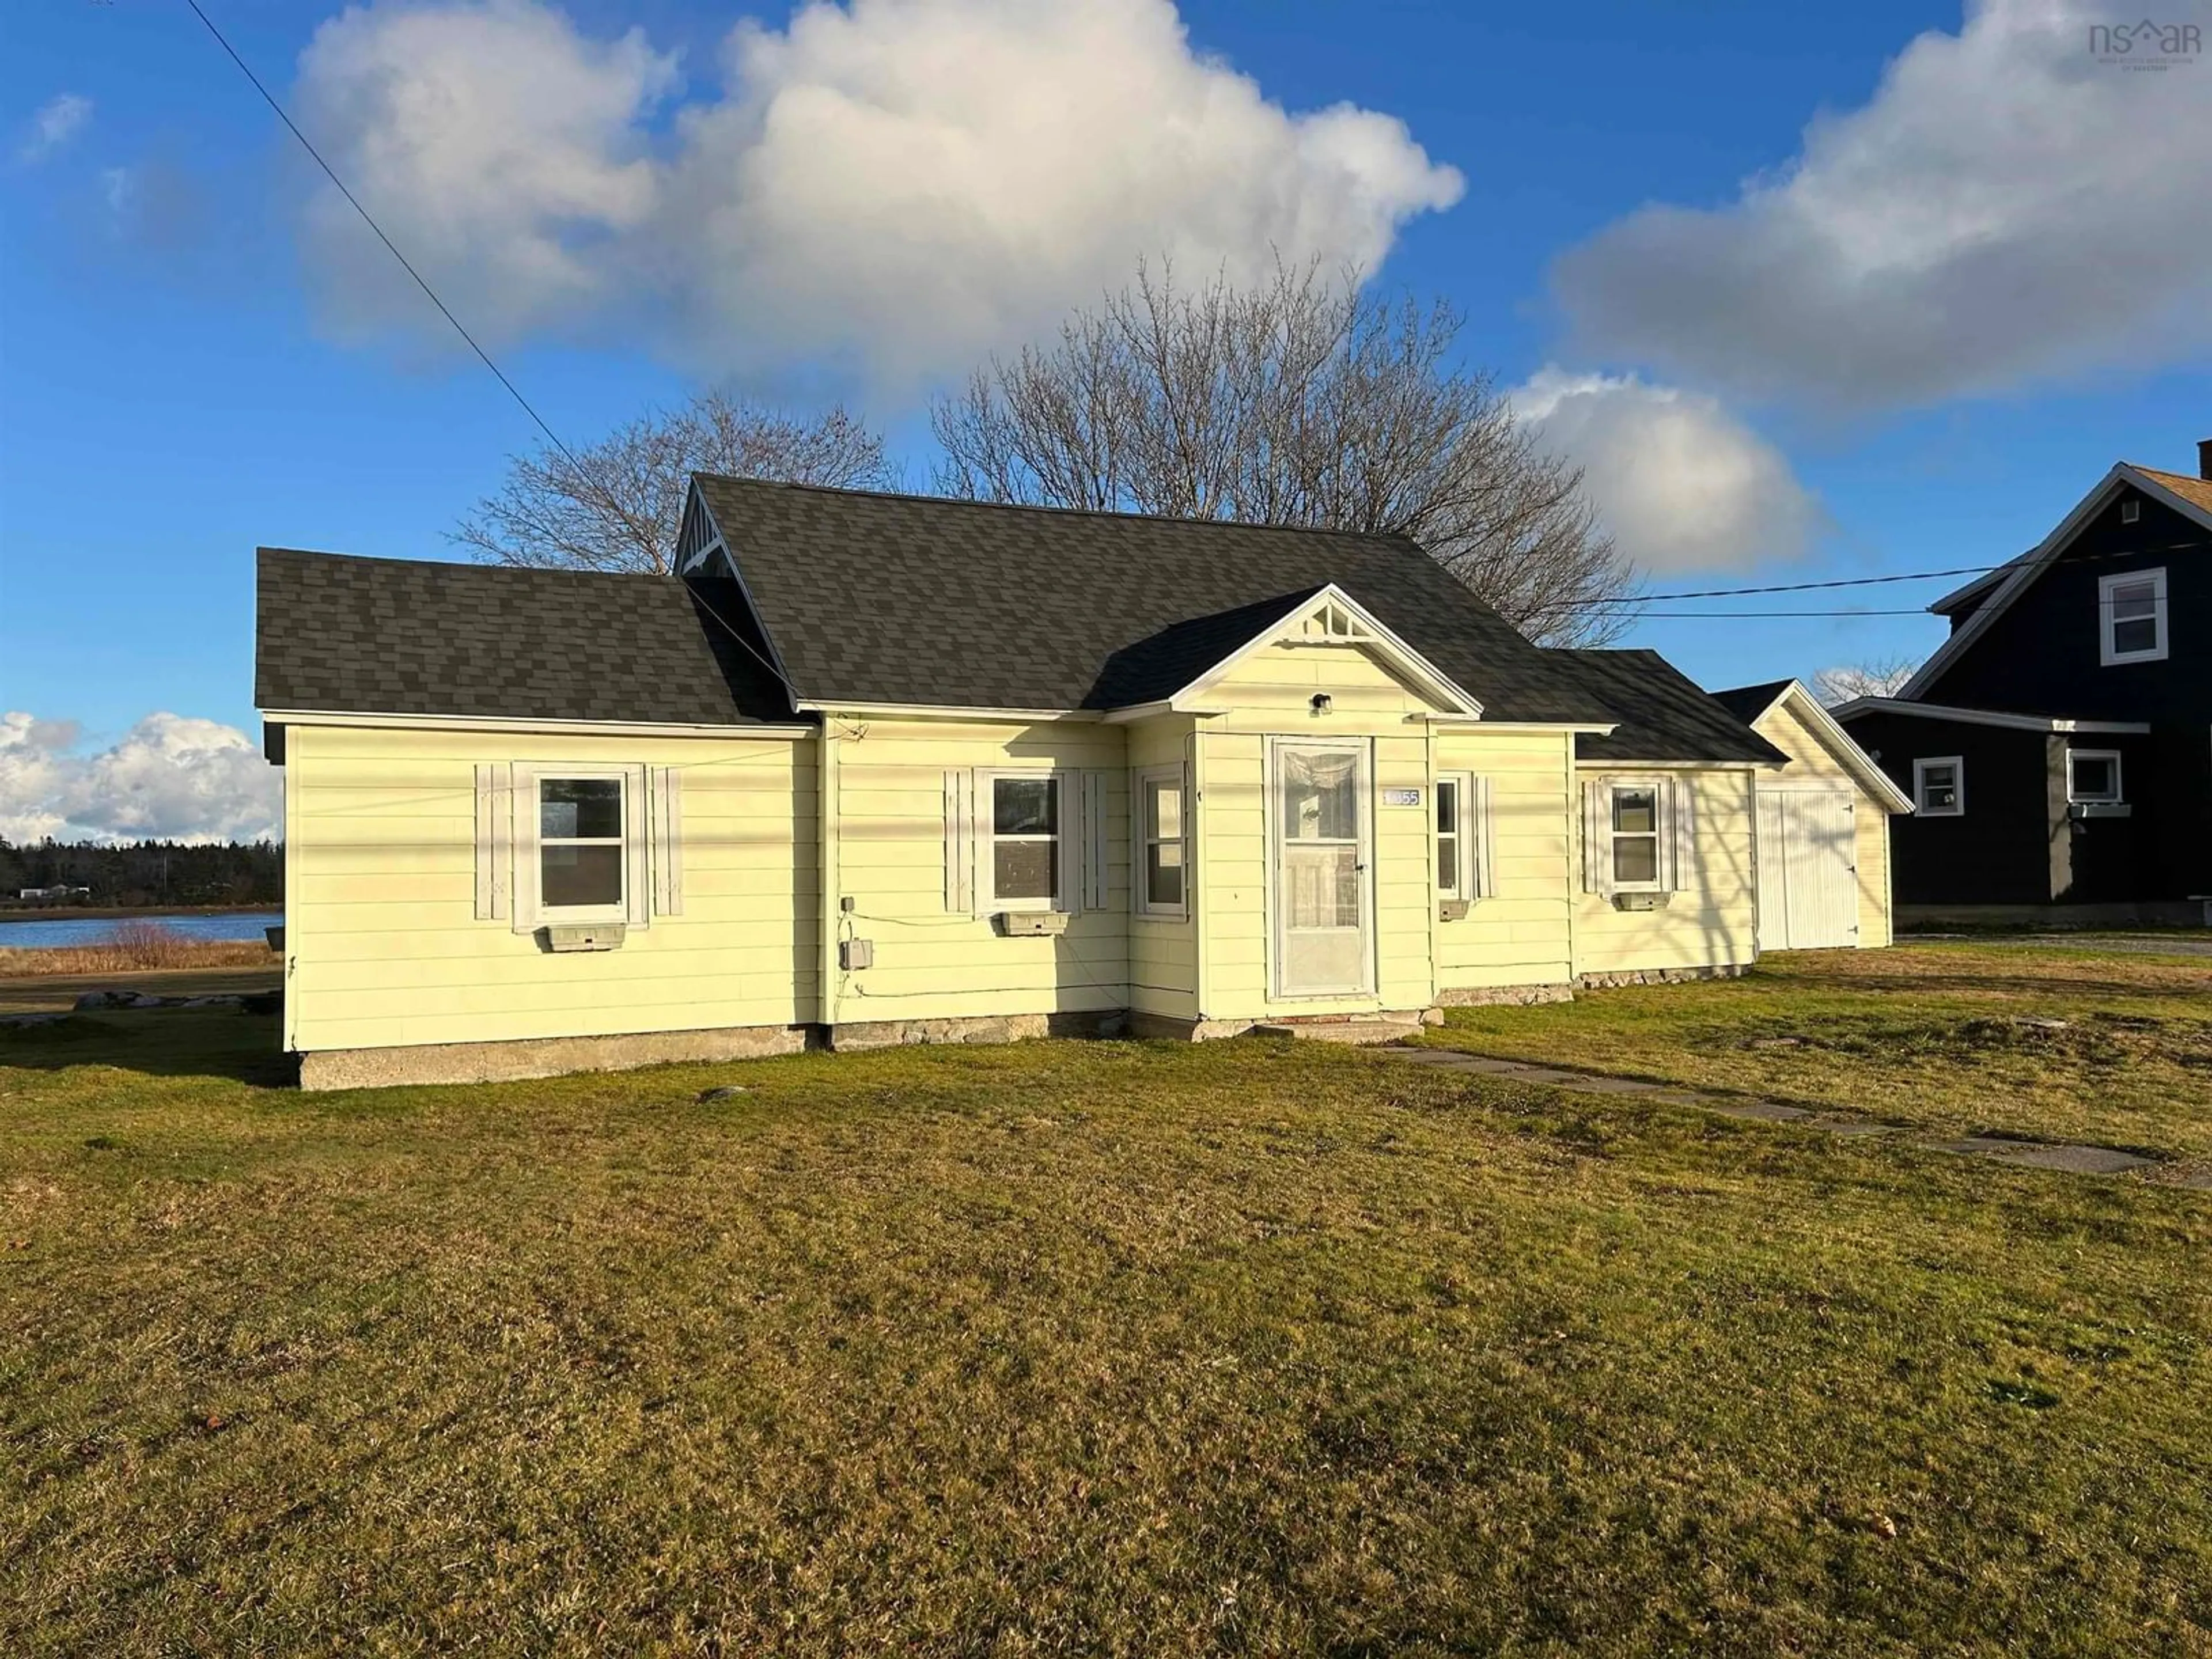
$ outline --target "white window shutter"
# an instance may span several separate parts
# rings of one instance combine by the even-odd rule
[[[511,872],[508,914],[513,932],[527,935],[536,928],[538,878],[538,776],[535,768],[518,763],[509,769],[508,808],[505,816],[509,827],[509,869]]]
[[[1687,775],[1675,776],[1668,781],[1670,835],[1662,840],[1668,850],[1668,890],[1675,892],[1696,888],[1698,868],[1695,842],[1694,779]]]
[[[651,859],[653,876],[653,907],[656,915],[676,916],[683,915],[684,899],[682,798],[682,769],[674,766],[652,769],[650,800]]]
[[[947,912],[973,915],[975,908],[974,870],[975,836],[973,819],[974,773],[965,769],[947,769],[944,774],[944,821],[943,824],[944,902]]]
[[[626,863],[626,924],[630,927],[648,927],[654,911],[653,896],[655,878],[650,851],[653,811],[650,798],[650,769],[641,763],[624,767],[624,854]]]
[[[1106,826],[1107,773],[1087,769],[1078,774],[1079,819],[1081,830],[1081,909],[1102,910],[1107,908],[1109,887],[1109,865]]]
[[[1495,870],[1495,839],[1493,829],[1492,780],[1485,775],[1468,780],[1467,799],[1462,804],[1462,813],[1472,811],[1472,821],[1462,818],[1462,855],[1471,847],[1475,855],[1474,879],[1468,896],[1477,900],[1495,897],[1498,890]]]
[[[1589,780],[1583,784],[1583,885],[1586,891],[1609,896],[1613,891],[1609,811],[1607,785],[1602,780]]]
[[[481,921],[505,920],[509,915],[513,880],[512,810],[510,769],[507,764],[495,763],[475,765],[475,919]]]

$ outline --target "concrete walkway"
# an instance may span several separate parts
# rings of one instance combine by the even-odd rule
[[[1707,1093],[1691,1088],[1600,1073],[1580,1072],[1437,1048],[1395,1047],[1376,1050],[1393,1060],[1444,1071],[1504,1078],[1589,1093],[1637,1097],[1692,1107],[1737,1120],[1790,1124],[1841,1136],[1900,1136],[1915,1147],[1987,1158],[2004,1164],[2081,1175],[2113,1175],[2159,1168],[2160,1160],[2118,1148],[1981,1136],[1956,1139],[1916,1139],[1905,1127],[1757,1098]],[[2212,1191],[2212,1171],[2167,1176],[2168,1183]]]

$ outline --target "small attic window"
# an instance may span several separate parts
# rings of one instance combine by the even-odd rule
[[[2141,503],[2138,500],[2130,499],[2122,502],[2120,507],[2120,520],[2124,524],[2134,524],[2140,520]]]

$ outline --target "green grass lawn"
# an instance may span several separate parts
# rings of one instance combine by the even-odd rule
[[[2212,1650],[2212,1197],[2133,1181],[2078,1179],[1418,1067],[1322,1045],[1063,1043],[817,1056],[520,1085],[303,1097],[273,1085],[270,1023],[230,1014],[143,1013],[0,1036],[0,1652],[653,1650],[707,1653],[2202,1653]],[[2130,968],[2097,963],[2037,994],[2084,1012]]]
[[[2212,1169],[2212,959],[1998,945],[1926,944],[1874,951],[1811,952],[1770,957],[1742,980],[1587,993],[1572,1004],[1455,1010],[1430,1042],[1493,1054],[1760,1095],[1791,1103],[1836,1107],[1948,1133],[1989,1133],[2110,1145],[2161,1154],[2180,1169]]]

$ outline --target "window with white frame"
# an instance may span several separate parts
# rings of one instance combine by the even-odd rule
[[[1584,779],[1583,878],[1585,890],[1603,895],[1666,894],[1697,888],[1700,877],[1695,830],[1696,793],[1690,779],[1682,776],[1607,777]],[[1478,777],[1468,820],[1486,839],[1491,816],[1486,801],[1487,781]],[[1480,855],[1474,872],[1478,882],[1486,883],[1486,858]]]
[[[2163,568],[2102,576],[2098,585],[2101,665],[2116,665],[2165,659],[2169,654],[2166,571]]]
[[[1143,854],[1137,908],[1143,915],[1181,916],[1186,915],[1188,870],[1184,788],[1181,767],[1146,769],[1138,775],[1138,810]]]
[[[980,874],[986,910],[1050,909],[1060,904],[1062,895],[1062,825],[1065,816],[1062,779],[1057,773],[1012,774],[987,774],[981,781],[988,791]]]
[[[1662,884],[1661,848],[1662,830],[1660,785],[1653,781],[1616,782],[1608,788],[1609,830],[1612,887],[1619,891],[1659,890]]]
[[[1466,901],[1476,897],[1483,890],[1480,866],[1483,855],[1480,826],[1477,821],[1480,807],[1479,793],[1472,779],[1462,774],[1445,774],[1437,778],[1435,824],[1437,895],[1441,901]]]
[[[2067,757],[2068,797],[2070,804],[2111,805],[2123,803],[2121,756],[2117,750],[2069,750]]]
[[[538,908],[540,914],[556,920],[594,921],[623,919],[628,912],[628,847],[625,832],[629,811],[623,775],[540,775],[537,778]]]
[[[1436,781],[1436,852],[1437,890],[1440,899],[1458,899],[1465,896],[1464,789],[1457,776],[1440,776]]]
[[[1963,763],[1961,757],[1916,758],[1913,763],[1914,796],[1917,814],[1923,817],[1962,816],[1964,809]]]

